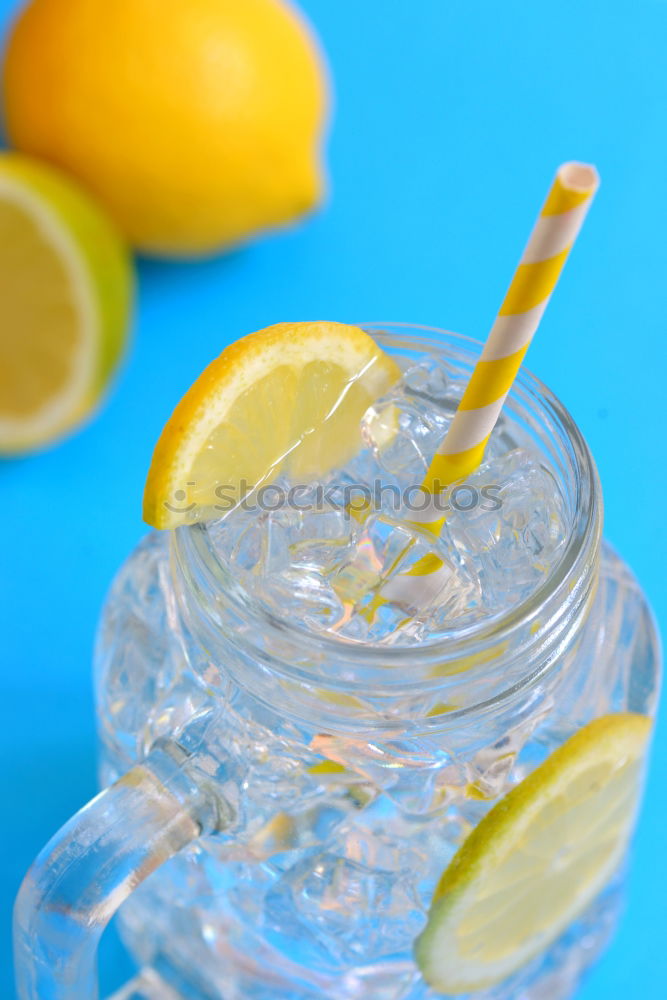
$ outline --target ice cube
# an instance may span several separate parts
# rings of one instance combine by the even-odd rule
[[[423,478],[435,449],[444,436],[456,405],[448,392],[447,376],[441,362],[434,358],[428,358],[406,371],[402,378],[391,390],[368,409],[362,421],[362,437],[376,458],[381,470],[405,484],[417,483]]]
[[[406,397],[424,400],[427,404],[429,419],[433,422],[443,421],[447,422],[451,415],[453,403],[449,381],[446,370],[441,358],[430,355],[426,355],[420,362],[406,369],[399,383],[403,388]]]
[[[365,638],[369,641],[381,641],[413,643],[421,639],[435,614],[438,621],[456,618],[479,605],[479,584],[470,564],[461,560],[455,547],[451,548],[451,559],[439,540],[406,521],[400,522],[381,513],[371,515],[366,522],[353,558],[338,570],[332,579],[332,586],[347,609],[346,617],[340,628],[340,634],[353,638],[359,633],[359,618],[368,623]]]
[[[265,920],[285,944],[296,940],[335,967],[344,968],[408,949],[425,923],[425,915],[414,889],[412,874],[409,870],[388,870],[370,866],[332,852],[324,851],[307,857],[285,872],[266,896]]]
[[[286,617],[308,628],[318,630],[335,627],[345,615],[345,608],[329,582],[321,573],[304,566],[294,566],[274,575],[262,579],[257,588],[257,594],[270,609],[279,617]]]
[[[564,501],[552,473],[542,465],[536,456],[522,449],[516,449],[508,453],[488,460],[461,485],[450,493],[451,510],[447,515],[448,539],[456,548],[463,562],[471,559],[477,567],[485,610],[495,612],[517,604],[539,586],[559,559],[567,539],[567,515]]]
[[[301,566],[314,569],[320,572],[327,572],[343,562],[353,549],[360,526],[347,510],[325,503],[320,506],[317,496],[313,496],[311,510],[296,510],[288,507],[275,513],[273,520],[283,530],[289,549],[289,561],[293,567]]]
[[[319,630],[333,626],[344,616],[344,608],[325,575],[335,570],[354,550],[356,536],[361,529],[359,524],[345,509],[319,499],[317,484],[299,493],[298,507],[286,502],[274,511],[237,508],[214,527],[212,534],[216,546],[242,585],[247,587],[269,610],[282,617],[286,615],[308,628]]]

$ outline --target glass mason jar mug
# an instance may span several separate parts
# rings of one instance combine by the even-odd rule
[[[417,1000],[444,995],[426,983],[412,955],[439,878],[460,846],[500,799],[592,720],[617,713],[654,714],[659,676],[658,640],[647,603],[628,569],[601,539],[601,498],[597,474],[586,444],[562,405],[531,374],[519,378],[504,408],[507,442],[518,432],[550,470],[564,501],[568,537],[561,556],[541,585],[517,607],[463,630],[412,646],[356,644],[299,628],[288,617],[269,614],[220,559],[205,523],[147,536],[120,571],[103,612],[96,655],[103,792],[64,827],[37,858],[20,891],[14,916],[17,981],[20,1000],[90,1000],[97,995],[95,950],[105,926],[119,906],[121,934],[143,970],[118,998],[241,1000]],[[563,929],[519,966],[473,995],[500,1000],[571,996],[582,973],[605,945],[617,920],[623,861]],[[384,348],[407,362],[430,352],[444,361],[455,406],[479,352],[476,343],[441,331],[387,326],[372,331]]]

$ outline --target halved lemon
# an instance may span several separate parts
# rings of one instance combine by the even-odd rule
[[[144,519],[155,528],[167,528],[220,516],[245,495],[270,482],[281,472],[288,473],[293,485],[307,484],[326,471],[345,463],[362,445],[359,421],[370,404],[400,377],[400,370],[367,333],[356,327],[330,322],[282,323],[249,335],[228,347],[202,374],[178,404],[155,448],[144,494]]]
[[[434,895],[427,926],[415,944],[416,961],[429,985],[446,994],[459,994],[485,989],[503,980],[552,943],[603,888],[621,861],[633,826],[641,788],[643,763],[652,721],[638,714],[620,713],[599,718],[582,728],[497,804],[468,837],[444,873]]]
[[[121,239],[100,208],[79,187],[57,171],[25,157],[3,152],[0,156],[0,453],[19,453],[48,443],[82,420],[95,406],[120,358],[127,338],[133,285],[130,257]]]

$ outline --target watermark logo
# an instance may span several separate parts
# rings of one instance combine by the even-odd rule
[[[406,514],[442,516],[452,511],[467,512],[478,508],[487,511],[499,510],[502,506],[501,487],[494,484],[476,485],[463,482],[441,488],[437,482],[432,493],[414,484],[404,488],[378,480],[371,483],[319,484],[298,484],[286,487],[278,483],[265,484],[257,487],[242,479],[238,485],[220,484],[214,488],[215,501],[206,508],[212,508],[222,516],[238,508],[251,512],[273,512],[284,509],[302,512],[331,509],[339,509],[352,516],[363,511],[381,511],[391,514]],[[164,507],[173,513],[189,515],[195,521],[200,505],[192,498],[198,494],[196,482],[189,481],[182,487],[175,490],[172,497],[164,502]]]
[[[181,514],[193,512],[197,509],[198,505],[196,502],[188,503],[188,490],[195,487],[196,483],[190,480],[186,485],[188,489],[184,489],[180,488],[174,491],[173,498],[174,504],[165,500],[163,506],[171,512]]]

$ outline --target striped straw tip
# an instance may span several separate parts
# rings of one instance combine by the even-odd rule
[[[570,190],[583,193],[595,190],[599,184],[599,175],[596,169],[593,165],[572,161],[560,166],[557,172],[557,176],[564,187]]]

